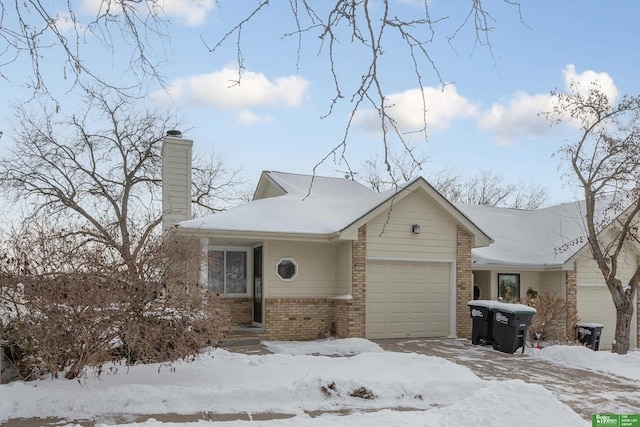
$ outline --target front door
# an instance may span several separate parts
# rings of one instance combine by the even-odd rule
[[[263,265],[262,246],[254,248],[253,261],[253,294],[254,298],[253,307],[253,322],[255,323],[262,324],[263,287]]]

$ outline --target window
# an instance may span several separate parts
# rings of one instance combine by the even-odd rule
[[[207,259],[208,281],[209,289],[214,292],[225,295],[248,295],[248,270],[249,250],[245,248],[209,248]]]
[[[520,274],[510,274],[498,273],[498,298],[502,298],[503,302],[518,302],[520,295]]]
[[[291,281],[297,276],[298,272],[298,266],[295,260],[291,258],[283,258],[278,262],[276,270],[278,277],[282,280],[287,281]]]

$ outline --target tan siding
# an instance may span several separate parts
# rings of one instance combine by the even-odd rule
[[[540,272],[540,280],[538,292],[544,293],[542,292],[548,291],[552,295],[556,294],[557,297],[561,297],[564,293],[564,275],[562,271],[551,271],[547,272]]]
[[[580,321],[602,323],[604,327],[602,333],[600,349],[610,349],[614,337],[616,317],[614,304],[601,272],[591,254],[589,248],[585,247],[577,254],[578,278],[578,301],[577,305]],[[619,269],[618,276],[622,281],[626,285],[637,267],[637,255],[627,248],[619,259]],[[631,347],[637,346],[637,332],[632,327]],[[600,286],[583,286],[585,285],[602,285]]]
[[[335,296],[347,295],[351,293],[351,242],[342,242],[336,246],[335,253]]]
[[[283,195],[283,191],[279,188],[273,185],[270,185],[263,193],[260,198],[266,198],[277,197]]]
[[[272,241],[269,245],[269,250],[264,263],[264,274],[267,278],[269,287],[268,294],[269,298],[323,298],[335,296],[335,250],[332,244],[284,241]],[[298,275],[291,281],[283,281],[276,275],[276,266],[281,258],[293,258],[298,265]]]
[[[592,257],[588,248],[583,248],[578,254],[577,258],[578,266],[578,284],[604,284],[604,278],[595,261]],[[637,266],[637,256],[629,251],[624,251],[619,259],[619,270],[618,277],[626,284],[634,273]]]
[[[616,311],[611,296],[607,287],[603,286],[578,286],[578,295],[577,304],[578,314],[581,322],[589,322],[600,323],[604,325],[602,332],[600,344],[600,349],[610,349],[615,335]]]
[[[163,160],[162,171],[163,225],[165,229],[180,221],[191,219],[191,148],[192,142],[189,140],[166,138],[162,148],[162,156]]]
[[[385,258],[447,260],[449,261],[455,259],[456,247],[456,229],[455,224],[444,210],[437,206],[422,194],[414,193],[394,204],[389,215],[389,210],[382,213],[367,224],[367,256]],[[420,235],[413,235],[411,228],[412,224],[418,224],[421,229]]]
[[[520,274],[520,298],[525,297],[529,287],[541,294],[547,291],[553,296],[554,292],[556,296],[561,298],[564,294],[564,277],[562,271],[550,271],[546,272],[536,271],[521,271],[517,269],[512,270],[486,271],[473,271],[476,278],[476,283],[481,286],[482,294],[482,299],[491,299],[493,300],[497,298],[497,277],[498,273],[511,273]]]

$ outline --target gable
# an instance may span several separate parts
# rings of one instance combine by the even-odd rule
[[[281,196],[286,194],[286,191],[270,177],[268,172],[263,171],[254,193],[253,200],[257,200],[261,199]]]
[[[430,198],[418,191],[413,191],[376,216],[367,223],[367,256],[375,258],[393,258],[435,260],[449,261],[455,259],[456,247],[456,223],[452,216]],[[414,234],[411,227],[415,224],[420,227],[420,234]]]
[[[354,235],[356,230],[361,226],[368,223],[381,215],[386,218],[395,216],[395,206],[399,204],[407,197],[413,193],[425,199],[428,205],[422,207],[429,206],[437,208],[442,215],[449,218],[452,224],[461,226],[471,234],[472,238],[472,247],[481,247],[490,245],[493,241],[491,237],[482,230],[463,213],[436,190],[423,178],[420,177],[406,184],[394,193],[389,191],[379,204],[359,218],[347,227],[340,231],[341,236]],[[414,211],[421,209],[414,207]],[[418,215],[415,211],[413,216]]]

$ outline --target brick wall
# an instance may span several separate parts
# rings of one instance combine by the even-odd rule
[[[463,338],[471,338],[471,320],[469,316],[468,301],[473,300],[472,275],[472,268],[471,245],[472,237],[470,233],[458,225],[456,231],[456,332],[458,337]]]
[[[225,302],[229,310],[231,318],[231,325],[251,325],[253,322],[253,300],[250,298],[225,298]]]
[[[338,338],[348,338],[353,336],[351,334],[354,329],[354,321],[351,315],[352,307],[354,303],[353,300],[334,300],[334,316],[336,327],[335,333]]]
[[[565,319],[574,319],[577,315],[577,262],[574,262],[574,266],[573,270],[565,271],[565,292],[566,308]],[[575,336],[575,325],[565,320],[565,324],[567,337],[571,337]]]
[[[261,339],[268,340],[307,340],[318,339],[327,330],[331,330],[331,324],[334,320],[334,300],[326,298],[265,298],[265,332]]]
[[[352,242],[352,289],[351,293],[353,298],[349,313],[349,321],[350,325],[347,337],[360,337],[364,338],[366,335],[366,242],[366,225],[362,225],[358,230],[358,240]]]

